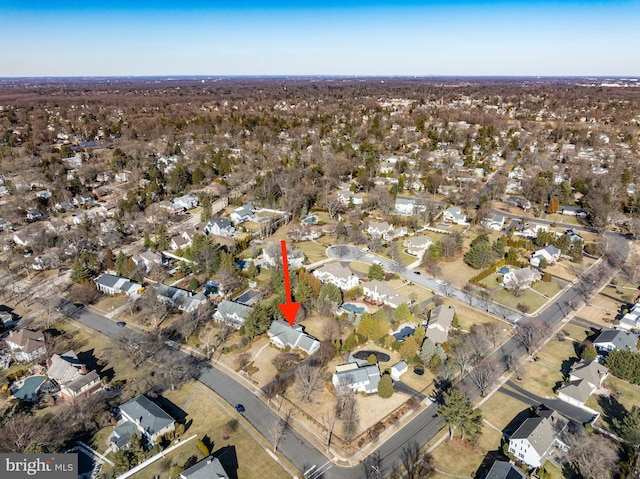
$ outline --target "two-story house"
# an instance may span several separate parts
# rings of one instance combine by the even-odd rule
[[[393,288],[386,283],[378,280],[373,280],[363,284],[363,295],[369,300],[376,303],[385,304],[395,309],[403,303],[411,304],[410,298],[400,294]]]
[[[44,336],[42,331],[34,331],[26,329],[18,331],[10,331],[5,341],[13,356],[17,362],[32,362],[45,355],[47,351]]]
[[[114,449],[118,450],[128,445],[133,434],[141,434],[145,436],[149,443],[154,444],[164,435],[175,430],[175,420],[167,413],[156,404],[143,395],[139,395],[119,407],[122,418],[115,427],[109,439],[109,441]]]
[[[252,307],[228,300],[223,300],[218,306],[213,316],[214,320],[226,323],[236,328],[237,329],[244,325],[244,322],[253,309]]]
[[[361,279],[360,275],[354,271],[349,266],[345,266],[340,263],[329,263],[313,271],[313,275],[323,283],[331,283],[333,284],[342,290],[350,290],[358,286]]]
[[[336,371],[332,377],[332,382],[336,390],[346,387],[356,392],[362,392],[368,394],[372,394],[377,392],[381,376],[380,371],[377,364],[370,365],[359,367],[356,362],[342,365],[336,367]]]
[[[537,416],[526,419],[516,431],[512,435],[509,439],[509,446],[508,451],[518,459],[533,468],[540,468],[554,447],[563,450],[568,450],[568,447],[559,439],[560,435],[567,425],[567,421],[564,420],[552,410],[541,410]]]

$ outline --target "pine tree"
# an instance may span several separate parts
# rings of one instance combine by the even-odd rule
[[[465,395],[461,390],[453,388],[443,394],[443,403],[438,407],[437,412],[443,419],[449,430],[452,439],[455,430],[459,430],[461,438],[475,439],[481,434],[482,424],[482,415],[480,409],[474,409],[467,399]]]
[[[71,280],[76,283],[83,283],[87,282],[90,278],[90,273],[89,269],[85,263],[80,257],[76,257],[72,265],[71,274]]]
[[[640,408],[634,405],[631,410],[627,414],[623,415],[621,420],[613,418],[613,425],[617,434],[636,450],[640,447]]]
[[[412,318],[411,313],[411,312],[407,303],[402,303],[394,310],[393,315],[395,319],[402,321],[407,321],[411,319]]]
[[[115,270],[117,275],[123,277],[129,277],[129,265],[128,258],[121,250],[116,257],[115,266]]]
[[[384,280],[384,271],[381,265],[375,263],[374,262],[369,269],[368,274],[368,279],[373,280],[377,280],[381,281]]]
[[[325,299],[339,306],[343,304],[343,299],[341,290],[335,285],[331,283],[325,283],[320,290],[319,299]]]
[[[432,339],[426,338],[423,343],[419,354],[421,358],[425,364],[430,362],[432,358],[436,353],[436,346]]]
[[[389,374],[384,374],[381,378],[378,385],[378,395],[383,398],[390,398],[393,394],[393,383],[391,378]]]

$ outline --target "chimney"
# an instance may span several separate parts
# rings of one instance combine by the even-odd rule
[[[85,364],[81,364],[80,369],[80,374],[82,375],[86,375],[87,373],[87,366]]]

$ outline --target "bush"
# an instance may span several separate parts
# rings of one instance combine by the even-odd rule
[[[545,272],[542,277],[542,281],[547,283],[552,281],[552,276],[549,272]]]
[[[380,380],[378,386],[378,395],[383,398],[390,398],[393,394],[393,384],[390,375],[384,374]]]
[[[204,458],[208,457],[210,454],[209,448],[207,447],[201,439],[198,439],[196,444],[198,448],[203,455]]]
[[[377,363],[377,359],[375,353],[374,355],[373,353],[368,356],[367,361],[369,365],[373,365]]]
[[[182,436],[184,434],[185,430],[185,425],[181,423],[178,423],[175,428],[175,436],[178,437]]]
[[[528,312],[530,310],[530,306],[528,304],[522,303],[518,303],[516,307],[518,310],[524,314]]]

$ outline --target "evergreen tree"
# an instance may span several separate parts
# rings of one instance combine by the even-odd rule
[[[269,309],[260,304],[255,306],[244,321],[244,325],[245,335],[250,339],[265,333],[269,328],[273,319],[273,318]]]
[[[384,275],[385,277],[384,271],[381,265],[375,263],[370,266],[367,277],[371,280],[380,280],[380,281],[384,280]]]
[[[423,343],[419,353],[420,357],[423,361],[426,364],[430,362],[432,358],[436,353],[436,346],[432,339],[426,338]]]
[[[342,305],[343,301],[342,293],[340,289],[335,285],[331,283],[327,283],[322,286],[320,291],[319,298],[324,299],[333,303],[338,307]]]
[[[383,398],[390,398],[393,394],[393,383],[391,378],[389,374],[384,374],[381,378],[378,385],[378,395]]]
[[[450,438],[453,438],[454,431],[458,430],[462,439],[466,438],[472,440],[476,438],[481,434],[482,424],[482,415],[480,409],[474,409],[467,399],[464,393],[458,389],[453,388],[443,394],[443,403],[437,409],[437,413],[442,417],[450,432]]]
[[[579,263],[582,262],[583,258],[583,246],[582,241],[577,241],[572,244],[572,247],[569,256],[570,256],[570,260],[575,263]]]
[[[640,408],[634,405],[631,410],[626,414],[622,415],[622,419],[613,418],[613,424],[614,428],[617,434],[633,448],[637,450],[640,446]]]
[[[129,259],[121,250],[116,257],[115,266],[115,270],[117,275],[123,277],[129,277]]]
[[[597,356],[597,351],[595,347],[591,344],[589,344],[582,349],[581,354],[581,359],[587,361],[592,361],[596,360]]]
[[[484,232],[471,242],[471,248],[464,256],[464,261],[473,268],[478,269],[482,269],[487,267],[493,262],[494,254],[488,238]]]
[[[410,309],[407,303],[402,303],[394,310],[393,314],[394,318],[400,321],[407,321],[411,319],[412,318]]]
[[[76,283],[84,283],[88,282],[91,276],[90,271],[86,264],[80,257],[76,257],[73,262],[70,276],[72,281]]]

